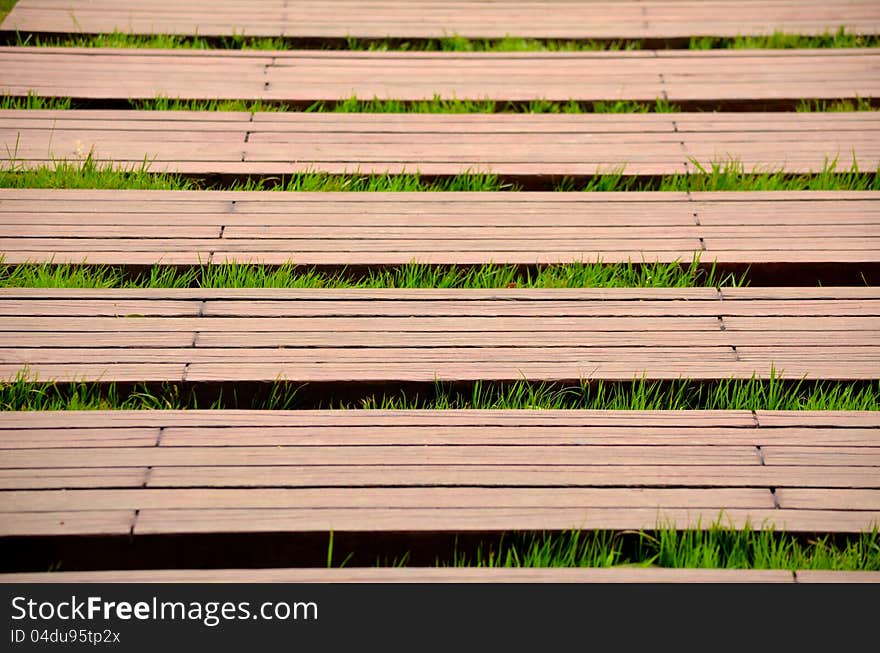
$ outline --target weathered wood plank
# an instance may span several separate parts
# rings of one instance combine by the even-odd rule
[[[663,0],[611,2],[607,1],[572,2],[565,0],[484,2],[379,0],[330,2],[297,2],[295,13],[279,0],[264,2],[259,13],[254,13],[247,3],[225,0],[212,3],[211,8],[193,0],[176,3],[165,0],[154,0],[124,5],[106,0],[20,0],[1,27],[6,30],[67,33],[128,31],[139,34],[197,34],[201,36],[279,36],[301,38],[438,38],[454,34],[470,38],[502,38],[509,35],[536,38],[602,39],[683,38],[706,35],[731,37],[742,34],[769,34],[777,30],[805,34],[820,34],[843,26],[852,33],[876,33],[880,28],[880,13],[870,0],[829,3],[818,0],[776,0],[772,2],[715,0],[708,1],[677,1]]]

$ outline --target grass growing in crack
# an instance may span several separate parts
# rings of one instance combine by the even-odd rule
[[[786,381],[774,374],[766,379],[729,379],[706,383],[697,383],[686,380],[652,382],[640,378],[629,383],[608,383],[601,380],[572,385],[527,382],[499,383],[474,382],[463,389],[440,383],[424,393],[402,391],[396,394],[368,395],[353,403],[342,403],[333,407],[394,410],[417,409],[588,409],[611,410],[880,410],[880,383],[854,383]]]
[[[350,38],[333,41],[332,49],[358,51],[480,52],[573,52],[596,51],[630,51],[647,49],[645,40],[636,39],[597,40],[535,39],[510,36],[493,39],[470,39],[456,34],[442,38],[428,39],[368,39]],[[252,37],[236,34],[227,37],[213,38],[169,34],[159,35],[136,35],[117,32],[93,35],[86,34],[52,37],[43,37],[33,34],[16,34],[15,44],[20,46],[106,48],[219,49],[283,50],[299,49],[303,47],[301,40],[281,37]],[[842,25],[838,30],[812,36],[786,33],[779,31],[764,36],[692,37],[686,46],[691,50],[728,49],[850,48],[877,47],[880,43],[878,35],[861,35],[848,33]],[[667,47],[677,45],[678,39],[671,39]]]
[[[337,103],[315,102],[304,110],[308,112],[375,113],[429,113],[434,114],[497,113],[501,112],[514,113],[545,114],[563,113],[568,114],[594,113],[601,114],[651,113],[671,113],[680,112],[681,108],[660,97],[653,102],[644,102],[628,100],[586,102],[573,100],[565,101],[553,101],[544,99],[532,100],[524,103],[489,100],[444,99],[436,94],[433,98],[410,102],[391,99],[360,99],[354,96]]]
[[[378,395],[367,392],[360,398],[346,401],[317,402],[304,398],[301,385],[282,382],[256,384],[246,389],[242,383],[231,389],[196,388],[175,383],[130,385],[42,381],[24,368],[14,381],[0,383],[0,411],[44,410],[189,409],[199,408],[268,410],[306,408],[407,410],[482,409],[707,410],[880,410],[880,381],[861,383],[784,381],[775,376],[765,379],[732,379],[701,383],[686,380],[654,382],[638,379],[628,383],[586,382],[576,385],[519,382],[505,383],[474,383],[456,387],[438,382],[424,392],[412,391]]]
[[[414,263],[361,273],[329,272],[299,268],[289,264],[275,267],[240,263],[217,264],[191,267],[153,266],[146,272],[132,273],[121,267],[41,263],[37,264],[0,265],[0,287],[79,288],[476,288],[548,288],[635,287],[652,288],[742,286],[744,277],[719,274],[714,267],[705,269],[696,258],[689,263],[653,263],[631,264],[575,263],[543,266],[533,270],[512,265],[442,266]]]
[[[873,106],[871,100],[866,98],[857,97],[854,101],[849,99],[831,101],[821,100],[801,100],[796,109],[797,112],[842,112],[867,111],[876,111],[880,110],[879,106]]]
[[[713,37],[707,36],[690,38],[689,49],[694,50],[727,49],[810,49],[833,48],[857,48],[876,47],[880,46],[880,37],[876,35],[864,35],[848,33],[843,25],[836,31],[827,31],[819,35],[803,35],[786,33],[778,30],[771,34],[759,36]]]
[[[555,101],[540,99],[523,102],[445,98],[436,95],[415,102],[392,99],[361,99],[353,96],[338,102],[318,101],[302,108],[281,102],[269,102],[258,100],[213,100],[168,98],[164,96],[148,99],[131,99],[126,101],[130,109],[146,111],[183,111],[262,112],[295,112],[384,113],[459,114],[478,113],[518,113],[541,114],[559,113],[574,114],[588,113],[607,114],[650,113],[673,113],[681,111],[680,107],[661,98],[648,102],[627,100],[607,101]],[[0,109],[19,109],[68,110],[76,108],[71,97],[40,97],[31,91],[25,96],[4,95],[0,100]]]
[[[317,191],[384,192],[419,192],[518,191],[521,186],[492,173],[465,173],[449,177],[426,178],[418,173],[386,174],[334,174],[319,172],[303,172],[286,176],[248,177],[227,182],[163,172],[152,172],[149,160],[126,167],[98,161],[90,153],[81,161],[59,161],[30,168],[23,167],[11,154],[7,167],[0,167],[0,188],[69,188],[161,190]],[[821,170],[810,174],[793,174],[780,170],[755,169],[748,171],[737,161],[713,161],[704,165],[694,160],[695,173],[646,178],[625,174],[625,167],[611,168],[584,181],[563,177],[553,182],[552,189],[558,191],[616,192],[627,191],[709,191],[880,190],[880,174],[861,172],[855,164],[847,169],[839,169],[837,160],[826,162]]]
[[[32,90],[25,96],[13,96],[6,94],[0,97],[0,110],[70,110],[72,106],[72,98],[43,97],[35,94]]]
[[[151,170],[151,163],[145,159],[142,163],[128,166],[98,161],[90,151],[82,161],[59,160],[50,164],[24,169],[11,153],[8,167],[0,167],[0,188],[118,189],[141,190],[192,190],[200,188],[195,182],[181,175],[166,173],[156,173]]]
[[[471,551],[461,551],[456,544],[447,559],[436,559],[435,566],[454,567],[548,568],[633,566],[646,567],[722,569],[840,570],[863,571],[880,571],[880,535],[877,530],[856,535],[836,537],[829,535],[804,538],[771,529],[754,530],[747,528],[740,530],[727,526],[719,519],[706,530],[665,527],[650,531],[567,531],[559,533],[535,533],[509,534],[489,543],[480,543]]]

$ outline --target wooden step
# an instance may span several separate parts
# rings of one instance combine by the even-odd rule
[[[810,113],[554,114],[386,114],[185,112],[0,110],[1,166],[20,169],[68,161],[75,164],[91,155],[94,160],[153,171],[197,174],[274,175],[313,171],[333,173],[418,173],[441,176],[472,172],[490,172],[507,176],[574,176],[621,172],[629,176],[695,172],[695,162],[708,168],[712,162],[738,161],[748,171],[818,172],[835,159],[841,172],[856,163],[859,170],[872,171],[880,167],[880,117],[876,112]]]
[[[192,264],[236,262],[335,266],[421,263],[473,265],[487,262],[527,265],[580,261],[593,262],[691,261],[696,255],[704,263],[791,264],[880,262],[880,192],[723,193],[397,193],[293,193],[153,191],[105,191],[2,189],[0,193],[0,246],[5,264],[36,262],[130,265],[167,263]]]
[[[0,500],[2,536],[147,535],[273,532],[486,531],[592,529],[706,528],[720,519],[724,525],[794,531],[851,532],[871,529],[880,517],[880,415],[870,412],[679,411],[158,411],[0,412],[3,451]]]
[[[11,380],[25,369],[40,381],[188,381],[395,382],[557,380],[563,381],[657,379],[716,379],[779,376],[792,379],[875,379],[880,358],[876,329],[880,302],[876,288],[817,288],[724,289],[388,290],[273,289],[95,290],[16,288],[0,289],[0,329],[3,333],[0,374]]]
[[[159,96],[184,99],[241,99],[305,103],[374,97],[416,101],[433,97],[523,102],[532,100],[581,101],[635,100],[653,102],[657,99],[714,106],[730,102],[769,102],[808,99],[868,98],[880,96],[880,53],[875,49],[742,50],[527,53],[367,52],[316,50],[286,51],[111,49],[24,47],[0,47],[0,68],[4,69],[0,93],[99,100],[151,99]]]
[[[5,30],[26,32],[69,33],[129,32],[139,34],[168,34],[209,36],[278,36],[300,38],[439,38],[455,34],[470,38],[502,38],[510,35],[520,37],[576,39],[677,39],[703,35],[726,36],[770,34],[776,31],[814,35],[844,27],[848,32],[873,34],[880,31],[880,11],[872,0],[850,0],[830,3],[822,0],[700,0],[600,1],[578,2],[563,0],[479,2],[412,0],[321,1],[297,2],[295,8],[280,0],[263,0],[258,13],[247,3],[234,0],[216,0],[208,5],[200,1],[142,0],[136,3],[120,3],[109,0],[20,0],[1,26]]]

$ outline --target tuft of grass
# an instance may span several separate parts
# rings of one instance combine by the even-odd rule
[[[133,273],[121,266],[100,266],[44,263],[38,264],[0,265],[0,287],[77,288],[445,288],[551,288],[640,287],[650,288],[738,286],[744,284],[744,277],[720,274],[714,266],[705,268],[696,257],[689,263],[650,263],[632,264],[577,263],[541,266],[534,270],[513,265],[441,266],[415,263],[359,273],[321,271],[314,269],[302,269],[291,264],[274,266],[240,263],[228,263],[189,267],[155,265],[145,272]]]
[[[737,36],[732,38],[704,36],[691,38],[688,47],[693,50],[728,49],[806,49],[829,48],[863,48],[880,46],[880,36],[872,34],[868,35],[854,34],[846,32],[845,26],[840,26],[837,31],[827,31],[819,35],[803,35],[786,33],[778,30],[769,35],[753,36]]]
[[[17,161],[14,152],[8,153],[8,167],[0,167],[0,188],[120,189],[151,190],[192,190],[199,187],[193,181],[181,175],[170,173],[156,173],[151,171],[151,162],[145,158],[143,162],[127,166],[98,162],[91,151],[80,161],[59,160],[46,165],[29,168],[22,167]]]
[[[668,524],[651,531],[625,532],[604,530],[506,534],[496,541],[478,544],[473,552],[460,551],[457,542],[447,559],[437,559],[434,566],[521,568],[647,566],[667,568],[821,570],[880,571],[880,534],[877,529],[851,536],[825,535],[805,538],[767,528],[753,529],[749,526],[741,530],[726,525],[720,518],[707,529],[677,529]]]
[[[431,98],[414,101],[374,98],[370,100],[353,96],[338,102],[318,101],[302,108],[283,102],[268,102],[260,100],[187,100],[162,96],[149,99],[128,99],[127,104],[130,109],[148,111],[228,111],[253,113],[299,111],[312,112],[365,113],[408,113],[441,114],[492,113],[502,112],[539,114],[556,113],[578,114],[583,113],[621,114],[630,113],[672,113],[681,111],[680,107],[658,97],[653,103],[627,100],[586,102],[582,101],[554,101],[543,99],[520,102],[486,100],[449,99],[435,95]],[[41,97],[30,90],[27,96],[4,95],[0,100],[0,109],[42,109],[67,110],[76,108],[71,97]]]
[[[746,171],[742,163],[735,160],[715,161],[704,164],[694,159],[690,160],[695,169],[695,173],[664,176],[660,181],[658,190],[669,191],[780,191],[809,190],[849,190],[853,191],[880,190],[880,177],[877,173],[865,174],[860,171],[855,159],[849,169],[838,169],[839,162],[837,158],[824,161],[822,169],[812,174],[791,175],[781,168],[776,170],[757,167],[750,172]],[[620,184],[627,183],[624,178],[620,178]]]
[[[0,383],[0,411],[149,409],[153,408],[188,409],[204,408],[265,410],[311,408],[382,410],[510,409],[682,410],[880,410],[880,380],[862,383],[785,381],[776,376],[766,379],[730,379],[702,383],[686,380],[649,382],[640,378],[628,383],[610,383],[602,381],[584,381],[578,385],[518,382],[508,383],[436,384],[423,392],[411,390],[373,394],[366,390],[360,398],[343,401],[317,401],[304,398],[302,385],[280,381],[262,384],[239,384],[230,389],[179,384],[120,384],[40,380],[24,367],[14,380]]]
[[[635,39],[599,40],[545,39],[534,39],[511,36],[493,39],[470,39],[457,34],[441,38],[413,40],[409,39],[362,39],[351,37],[335,42],[332,48],[354,51],[484,52],[572,52],[595,51],[630,51],[647,49],[645,40]],[[51,37],[44,37],[34,34],[16,34],[16,46],[105,48],[222,49],[285,50],[302,48],[302,40],[280,37],[253,37],[237,34],[228,37],[208,38],[192,35],[161,34],[157,35],[137,35],[117,31],[106,34],[82,34]],[[777,32],[762,36],[712,37],[692,37],[687,46],[691,50],[725,49],[851,48],[876,47],[880,44],[880,36],[847,33],[842,25],[837,31],[813,36]],[[677,47],[677,41],[673,39],[661,47]]]
[[[543,99],[532,100],[527,102],[501,102],[489,99],[479,100],[445,99],[436,94],[433,98],[411,102],[374,97],[371,101],[353,96],[337,103],[315,102],[304,110],[311,112],[376,113],[496,113],[500,112],[541,114],[554,113],[565,113],[569,114],[590,113],[614,114],[627,113],[667,113],[680,112],[681,108],[659,97],[652,103],[627,100],[584,102],[572,100],[566,101],[554,101]]]
[[[448,177],[426,178],[418,173],[382,174],[304,172],[282,177],[246,177],[228,182],[164,172],[151,172],[151,162],[146,159],[138,165],[117,166],[109,162],[97,162],[90,151],[81,161],[61,160],[27,169],[16,161],[15,152],[9,152],[7,167],[0,166],[0,188],[84,188],[107,189],[329,191],[372,192],[415,192],[520,191],[519,185],[492,173],[470,172]],[[736,160],[714,161],[704,164],[692,159],[695,172],[654,177],[627,175],[623,166],[609,169],[584,181],[563,177],[554,182],[553,191],[615,192],[626,191],[707,191],[880,190],[880,174],[861,172],[855,163],[848,169],[838,169],[838,160],[826,161],[821,170],[810,174],[792,174],[784,171],[756,168],[749,172]]]
[[[880,410],[880,382],[856,383],[785,381],[774,373],[768,379],[727,379],[704,383],[697,383],[686,379],[650,382],[642,378],[628,383],[614,383],[584,380],[578,386],[544,382],[483,383],[478,381],[463,387],[440,383],[424,394],[402,391],[396,394],[367,395],[352,403],[340,403],[330,407],[394,410],[423,409],[584,409],[607,410]]]
[[[820,100],[801,100],[796,108],[796,112],[843,112],[866,111],[876,111],[880,110],[879,106],[873,106],[870,98],[864,98],[858,97],[854,100],[844,99],[832,101]]]
[[[68,97],[45,97],[37,95],[31,90],[26,96],[14,96],[6,94],[0,97],[0,110],[69,110],[72,106],[72,99]]]
[[[134,110],[155,111],[212,111],[256,113],[261,112],[278,112],[287,110],[284,105],[258,100],[186,100],[170,98],[163,96],[158,96],[152,99],[128,100],[129,107]]]

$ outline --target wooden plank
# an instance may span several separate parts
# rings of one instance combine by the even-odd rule
[[[798,570],[796,573],[796,582],[803,583],[880,583],[880,572],[876,571],[841,571],[819,570]]]
[[[318,381],[553,380],[575,381],[589,377],[628,381],[643,375],[650,379],[751,377],[777,374],[791,378],[874,379],[880,354],[875,342],[880,301],[872,288],[841,290],[839,300],[834,289],[766,290],[667,289],[663,291],[619,289],[507,290],[242,290],[55,290],[11,288],[0,291],[0,372],[12,378],[27,366],[39,379],[133,380],[142,365],[146,380],[227,381]],[[549,345],[536,346],[524,334],[535,334],[536,320],[548,335]],[[827,321],[846,334],[829,342]],[[35,334],[18,338],[15,334],[30,330]],[[85,337],[89,331],[100,331],[100,337]]]
[[[87,203],[79,192],[55,194],[37,191],[0,194],[0,247],[8,264],[26,261],[114,263],[118,264],[239,260],[309,264],[405,264],[414,260],[462,264],[487,262],[529,264],[540,262],[659,260],[669,262],[700,256],[702,261],[770,262],[873,261],[880,249],[874,244],[880,234],[879,193],[828,193],[813,198],[813,192],[791,193],[785,201],[735,192],[731,198],[702,200],[700,194],[624,193],[611,198],[619,215],[609,225],[610,209],[600,193],[508,194],[509,199],[487,202],[485,193],[453,193],[449,199],[426,198],[424,193],[370,193],[284,194],[273,202],[275,214],[255,209],[268,203],[252,193],[227,201],[228,193],[209,192],[195,197],[186,192],[153,193],[149,202],[140,191],[103,192]],[[793,223],[798,225],[798,238],[789,236]],[[126,212],[135,205],[144,207],[140,213]],[[197,213],[199,203],[205,204],[206,213]]]
[[[210,11],[194,0],[179,3],[157,0],[122,5],[105,0],[20,0],[3,23],[3,30],[67,33],[128,31],[139,34],[172,33],[205,36],[281,36],[299,38],[438,38],[454,34],[470,38],[502,38],[509,35],[536,38],[601,39],[679,39],[691,36],[726,36],[770,34],[777,30],[814,35],[844,27],[848,32],[873,34],[880,30],[880,13],[870,0],[852,0],[846,3],[782,0],[770,2],[717,0],[705,1],[637,0],[574,2],[566,0],[483,2],[448,0],[440,2],[389,0],[300,2],[293,13],[280,0],[266,1],[257,15],[244,3],[228,0],[212,3]]]
[[[880,524],[880,512],[761,509],[731,509],[720,512],[715,509],[619,509],[595,508],[586,510],[563,508],[551,510],[541,509],[507,509],[477,508],[472,510],[439,508],[429,509],[329,509],[318,511],[303,509],[144,510],[139,514],[135,534],[184,533],[216,533],[218,522],[222,522],[224,532],[240,533],[261,532],[337,532],[414,531],[557,530],[580,529],[654,529],[666,525],[678,528],[709,528],[718,521],[735,528],[770,528],[795,532],[850,532],[869,531]]]
[[[697,114],[691,119],[688,114],[569,115],[487,114],[445,116],[434,114],[359,114],[309,113],[260,113],[234,127],[235,139],[222,142],[206,141],[193,130],[204,115],[166,122],[161,116],[139,116],[135,120],[154,124],[144,141],[125,137],[112,125],[59,138],[67,122],[86,112],[70,111],[44,118],[45,128],[13,127],[2,139],[18,165],[29,167],[47,164],[53,160],[79,161],[89,153],[98,161],[141,166],[146,157],[152,169],[190,173],[277,174],[311,170],[332,173],[405,172],[446,175],[480,171],[508,175],[589,175],[623,169],[628,175],[686,172],[693,169],[693,158],[706,165],[713,159],[737,158],[748,168],[758,167],[799,172],[819,171],[828,159],[855,160],[861,169],[875,169],[880,162],[877,136],[880,120],[863,111],[832,126],[823,114]],[[135,110],[115,113],[118,119],[131,119]],[[0,112],[0,117],[12,116],[21,112]]]
[[[654,508],[658,507],[715,508],[773,508],[773,499],[768,489],[588,489],[424,488],[328,489],[266,489],[258,491],[247,489],[162,489],[13,491],[0,493],[0,513],[37,512],[53,512],[120,509],[143,510],[149,509],[308,508],[319,510],[330,508],[364,508],[381,507],[406,509],[415,508],[517,508],[544,507],[550,510],[557,508]]]
[[[538,583],[542,582],[565,583],[643,583],[666,582],[680,583],[793,582],[793,573],[783,570],[684,569],[623,567],[601,568],[347,568],[218,569],[214,570],[196,569],[21,573],[0,574],[0,583],[109,582],[195,582],[199,583],[218,582],[226,583],[249,582],[326,583],[412,583],[445,582]],[[817,572],[810,572],[803,583],[818,578],[851,582],[864,579],[879,582],[880,572]]]
[[[329,52],[318,50],[289,51],[243,56],[239,52],[182,50],[159,52],[149,49],[116,50],[16,47],[0,49],[0,63],[7,70],[0,91],[12,95],[34,94],[95,99],[128,98],[149,99],[161,96],[185,99],[243,99],[302,102],[345,100],[353,96],[419,100],[436,96],[459,99],[520,101],[541,100],[656,100],[713,102],[810,98],[871,97],[880,94],[877,76],[880,58],[871,49],[853,50],[843,57],[820,50],[804,50],[767,54],[761,50],[733,53],[723,50],[702,52],[670,51],[661,57],[650,51],[610,52],[505,53],[423,52],[419,53]],[[725,84],[717,84],[718,74],[725,75]],[[256,132],[253,143],[263,140]]]

